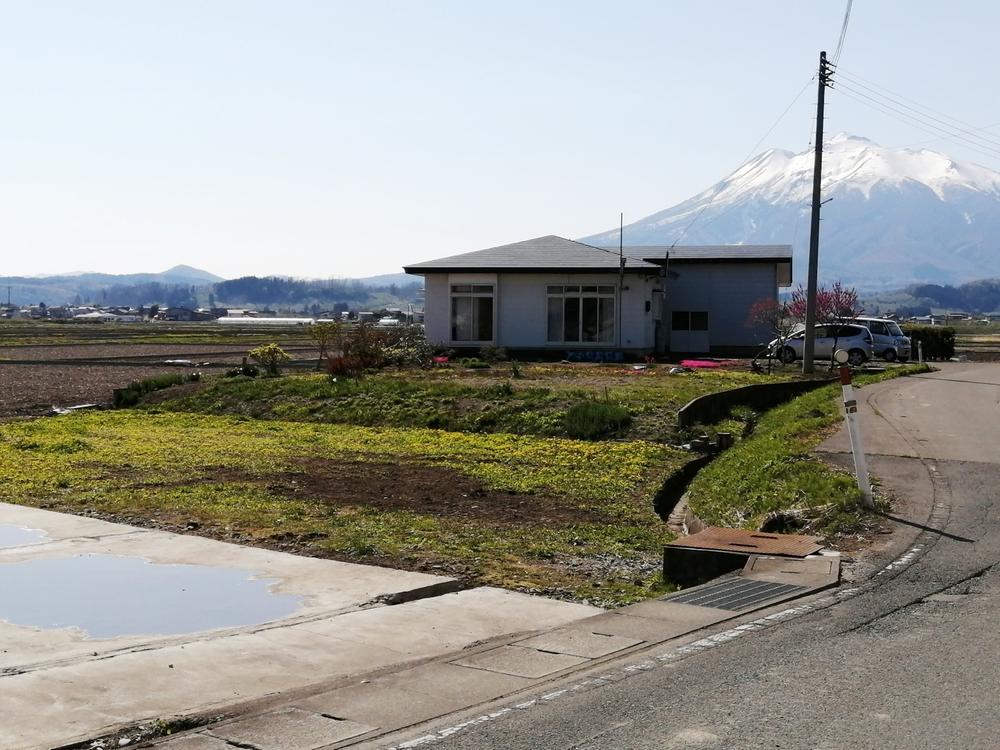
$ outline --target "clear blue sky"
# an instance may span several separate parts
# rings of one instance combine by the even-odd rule
[[[89,270],[131,272],[187,263],[227,276],[273,273],[312,277],[397,273],[402,264],[548,234],[578,237],[636,219],[690,197],[734,169],[812,75],[820,49],[835,49],[845,3],[766,0],[623,2],[377,2],[206,0],[49,2],[0,1],[0,275]],[[957,0],[949,3],[857,0],[841,62],[843,68],[980,127],[1000,120],[995,50],[1000,4]],[[833,93],[829,96],[828,133],[847,130],[893,147],[932,137]],[[812,85],[762,146],[803,150],[809,142],[815,93]],[[1000,162],[940,141],[926,145],[996,168]]]

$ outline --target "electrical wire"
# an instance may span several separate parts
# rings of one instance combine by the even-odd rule
[[[891,89],[883,85],[879,84],[852,71],[843,69],[838,69],[838,74],[849,79],[853,79],[857,85],[866,84],[868,86],[878,90],[884,94],[901,100],[921,109],[952,121],[958,125],[966,126],[975,130],[982,130],[975,125],[930,107]]]
[[[838,64],[844,44],[850,18],[853,0],[848,0],[840,34],[837,46],[833,56],[832,61],[835,66]]]
[[[905,144],[899,148],[910,148],[940,141],[945,139],[942,137],[936,137],[936,138],[918,141]],[[975,128],[974,131],[979,131],[988,130],[1000,126],[1000,122],[996,122],[982,127]]]
[[[981,154],[1000,159],[1000,148],[990,145],[991,141],[977,140],[946,129],[941,126],[901,109],[886,101],[876,98],[841,82],[838,87],[839,91],[846,97],[858,102],[877,109],[884,114],[911,125],[931,135],[946,139],[973,150]]]
[[[925,119],[938,123],[946,127],[974,137],[993,147],[1000,147],[1000,138],[993,139],[975,134],[977,130],[976,126],[919,104],[899,95],[890,96],[864,83],[859,82],[855,77],[848,74],[843,74],[838,82],[839,84],[860,88],[897,106]],[[909,101],[917,106],[909,106],[905,101]],[[843,83],[846,78],[847,84]]]
[[[935,140],[945,140],[959,146],[967,148],[983,156],[991,158],[1000,158],[1000,154],[990,151],[956,140],[952,134],[944,133],[938,130],[933,130],[913,118],[902,116],[890,109],[870,99],[866,99],[853,95],[842,90],[841,95],[881,113],[897,121],[915,128],[930,135],[935,136]]]
[[[757,150],[764,141],[776,128],[797,102],[810,85],[816,78],[815,73],[795,95],[792,100],[768,129],[758,140],[749,151],[735,171],[739,171],[757,154]],[[673,250],[712,204],[725,188],[725,184],[720,184],[716,191],[700,209],[671,244],[669,249]]]

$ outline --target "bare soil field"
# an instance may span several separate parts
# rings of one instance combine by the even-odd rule
[[[111,406],[113,388],[126,387],[130,382],[177,369],[163,366],[127,367],[111,367],[99,365],[6,365],[0,362],[0,419],[14,417],[43,415],[49,413],[53,406],[64,407],[86,403],[95,403],[101,406]]]
[[[86,403],[110,406],[113,389],[127,386],[131,382],[167,372],[185,372],[186,368],[163,364],[166,360],[183,359],[220,365],[240,364],[248,349],[246,345],[204,344],[200,345],[165,343],[161,344],[76,344],[0,347],[0,418],[44,415],[50,412],[53,406],[64,407]],[[318,352],[306,346],[290,347],[289,351],[296,360],[308,361],[316,357]],[[10,362],[36,362],[45,364],[15,364]]]
[[[162,344],[86,344],[64,345],[35,345],[12,347],[0,347],[0,364],[5,360],[17,360],[58,361],[79,359],[84,360],[99,360],[168,359],[186,358],[207,359],[217,362],[239,362],[249,349],[246,345],[204,344],[200,345],[166,343]],[[312,347],[292,346],[286,349],[297,358],[315,357],[318,353]]]

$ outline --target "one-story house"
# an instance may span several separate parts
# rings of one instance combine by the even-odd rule
[[[598,247],[552,235],[506,245],[408,265],[403,271],[424,277],[424,323],[428,342],[457,349],[479,348],[487,345],[538,352],[620,351],[632,354],[667,353],[745,354],[758,347],[766,333],[746,325],[751,305],[762,299],[777,299],[779,287],[791,286],[793,254],[789,245],[657,246]]]

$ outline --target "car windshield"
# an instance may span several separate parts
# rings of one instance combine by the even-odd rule
[[[890,334],[896,336],[903,336],[905,335],[898,325],[897,323],[891,322],[887,324]]]

